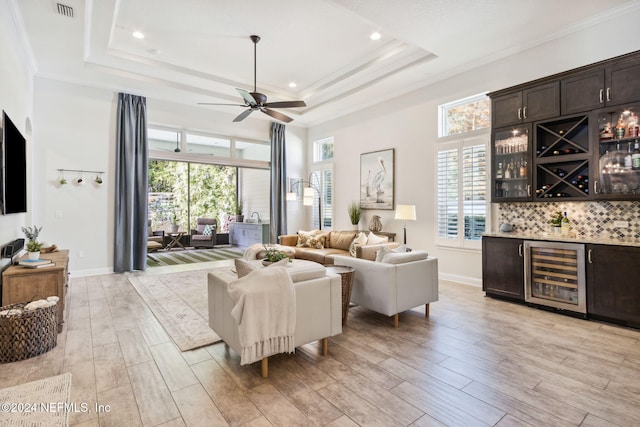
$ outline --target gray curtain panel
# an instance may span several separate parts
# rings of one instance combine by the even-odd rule
[[[277,237],[287,233],[287,216],[286,195],[287,189],[286,182],[285,125],[283,124],[272,122],[270,131],[271,151],[271,179],[270,222],[271,242],[278,243]]]
[[[147,237],[147,200],[148,174],[147,163],[148,159],[146,98],[133,95],[120,93],[118,97],[116,145],[115,209],[114,272],[119,273],[146,269]]]

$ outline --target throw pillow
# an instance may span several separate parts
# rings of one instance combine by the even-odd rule
[[[206,224],[203,230],[203,235],[211,236],[213,232],[214,228],[214,225],[210,224]]]
[[[235,267],[236,271],[239,279],[254,271],[262,267],[255,263],[251,263],[247,261],[240,259],[234,259]]]
[[[325,234],[320,232],[319,230],[315,230],[308,232],[300,230],[298,233],[298,240],[296,246],[301,247],[305,247],[319,249],[324,249],[324,242]]]
[[[367,238],[367,245],[377,244],[384,243],[388,242],[388,237],[384,236],[378,236],[371,232],[370,232]]]
[[[408,252],[406,246],[402,245],[396,248],[392,249],[388,248],[390,247],[382,246],[380,248],[376,254],[375,262],[382,262],[384,258],[387,254],[396,253],[403,253]]]
[[[350,245],[349,250],[349,252],[352,257],[356,257],[356,251],[357,251],[356,247],[359,245],[365,245],[367,242],[367,237],[365,233],[364,232],[360,232],[353,240]]]

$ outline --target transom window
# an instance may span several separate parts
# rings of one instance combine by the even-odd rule
[[[439,106],[439,136],[441,137],[465,133],[477,130],[490,128],[491,122],[490,100],[486,95],[482,94],[466,98],[445,104]]]

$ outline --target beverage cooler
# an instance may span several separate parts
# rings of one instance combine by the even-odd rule
[[[530,241],[524,241],[525,255],[525,301],[532,303],[585,314],[586,310],[585,263],[584,244]]]

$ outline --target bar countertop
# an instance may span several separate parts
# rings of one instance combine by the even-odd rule
[[[584,236],[576,236],[576,233],[565,235],[558,233],[528,233],[515,231],[509,232],[500,232],[491,232],[483,233],[482,237],[493,237],[510,238],[526,240],[552,241],[572,243],[597,244],[640,247],[640,240],[632,238],[621,239],[607,238],[596,238]]]

